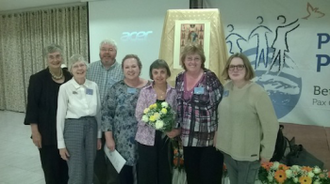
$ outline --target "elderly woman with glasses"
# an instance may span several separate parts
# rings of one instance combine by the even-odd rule
[[[250,184],[254,183],[261,163],[269,161],[273,154],[279,125],[273,107],[272,103],[266,91],[259,85],[251,81],[255,75],[250,63],[247,57],[239,52],[229,57],[222,75],[229,81],[224,87],[223,99],[219,106],[219,122],[217,134],[216,147],[222,151],[224,155],[224,161],[227,167],[230,181],[231,184]]]

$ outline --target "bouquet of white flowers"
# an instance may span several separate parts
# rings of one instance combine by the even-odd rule
[[[157,102],[155,103],[150,105],[148,108],[144,109],[144,113],[142,117],[142,121],[156,129],[164,132],[171,131],[173,126],[174,120],[174,112],[170,106],[167,102]]]

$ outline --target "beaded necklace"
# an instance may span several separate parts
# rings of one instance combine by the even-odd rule
[[[54,74],[49,70],[49,71],[51,75],[54,80],[59,80],[63,78],[63,74],[62,70],[60,70],[60,74],[61,75],[57,76]]]

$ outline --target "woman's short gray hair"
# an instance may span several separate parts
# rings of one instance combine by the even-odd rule
[[[72,67],[75,63],[79,62],[83,62],[86,66],[88,66],[86,61],[82,55],[78,54],[75,54],[71,56],[69,60],[69,71],[73,70],[72,69]]]
[[[117,44],[114,40],[110,39],[107,39],[103,40],[100,44],[100,49],[101,49],[103,44],[113,45],[112,46],[116,49],[117,52]]]
[[[56,44],[51,44],[45,47],[43,53],[44,57],[47,57],[48,55],[48,54],[56,52],[59,52],[61,55],[62,57],[62,47]]]

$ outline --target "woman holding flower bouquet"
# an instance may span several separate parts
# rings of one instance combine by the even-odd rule
[[[228,82],[224,87],[224,92],[223,99],[219,106],[219,125],[217,135],[217,143],[216,147],[220,149],[224,154],[225,161],[228,172],[229,179],[231,184],[250,184],[254,183],[261,163],[269,161],[273,154],[279,125],[274,110],[272,103],[266,91],[259,85],[251,81],[255,75],[252,67],[247,57],[241,53],[237,53],[229,57],[224,69],[223,75]]]
[[[109,90],[103,103],[101,112],[102,116],[102,129],[105,133],[106,143],[107,147],[112,151],[116,150],[126,159],[126,163],[119,174],[120,184],[133,184],[134,182],[133,167],[136,166],[137,160],[137,145],[135,139],[137,128],[137,122],[135,116],[135,108],[141,89],[150,82],[139,77],[141,72],[142,64],[138,56],[131,54],[125,56],[122,62],[122,68],[124,75],[124,79],[114,84]]]
[[[139,156],[138,167],[138,184],[172,184],[172,178],[169,160],[168,150],[169,144],[168,137],[172,138],[179,134],[178,129],[173,129],[175,121],[174,112],[172,108],[176,109],[176,90],[167,83],[167,78],[171,75],[170,70],[167,64],[164,60],[158,59],[151,64],[149,72],[150,77],[153,81],[152,85],[147,86],[141,90],[137,105],[135,114],[138,121],[138,130],[135,138],[138,143],[138,152]]]

